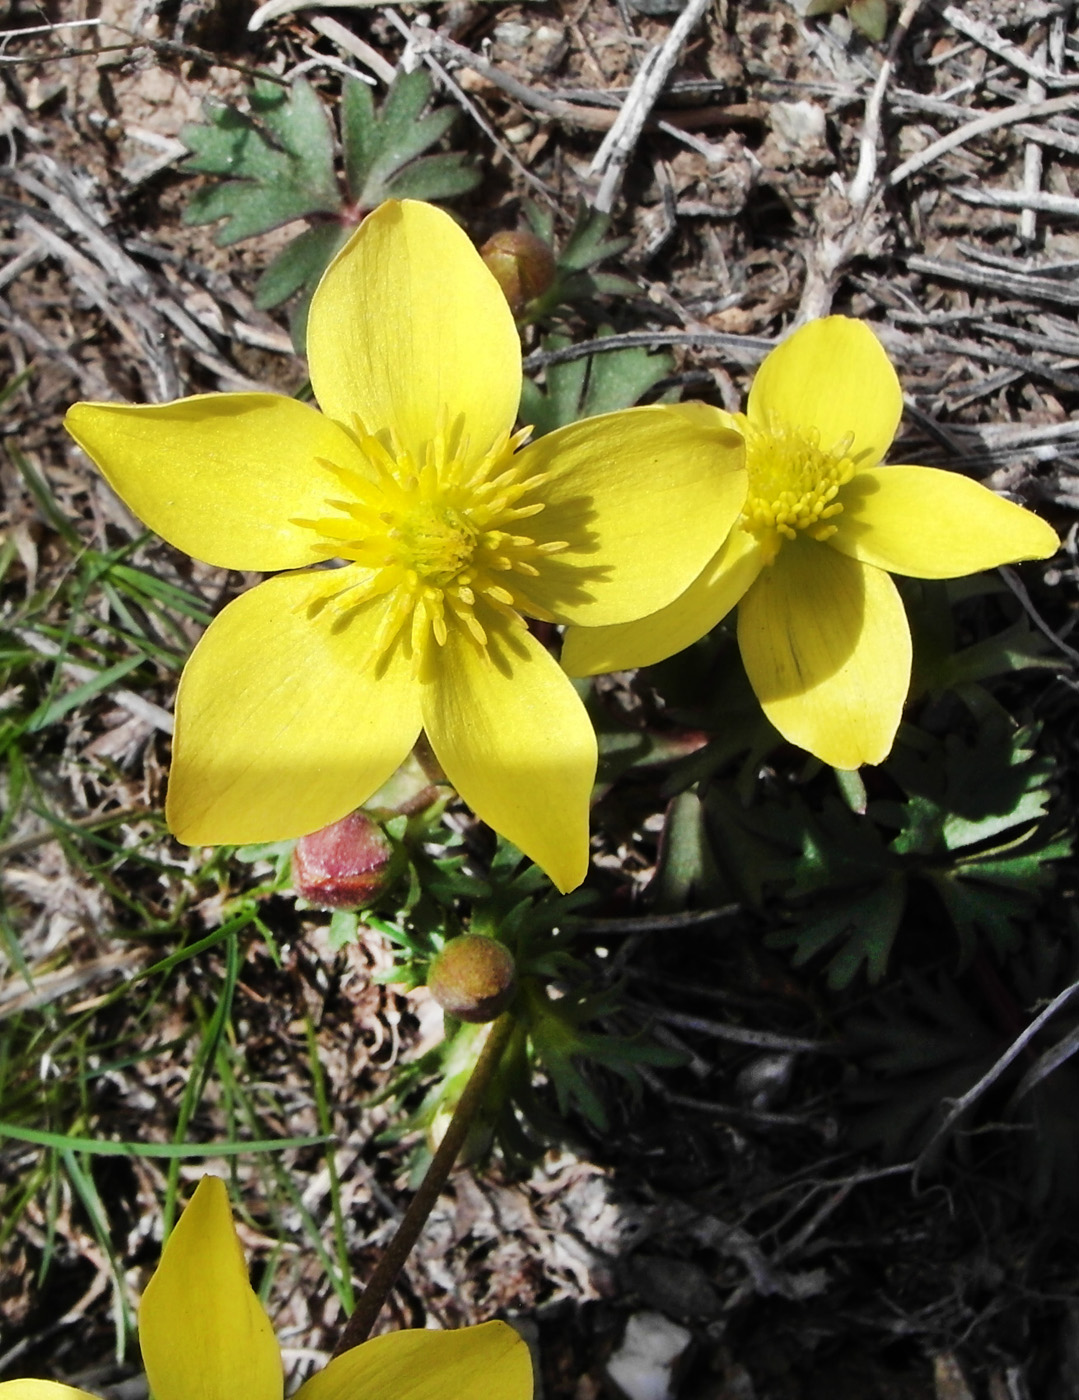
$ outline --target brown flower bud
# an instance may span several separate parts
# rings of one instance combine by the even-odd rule
[[[507,1008],[516,990],[516,969],[513,956],[505,945],[486,935],[467,934],[451,939],[433,960],[429,971],[427,984],[434,998],[447,1013],[463,1021],[477,1023],[494,1020]]]
[[[393,846],[383,830],[361,809],[320,830],[301,838],[294,849],[292,861],[293,882],[298,894],[311,904],[329,908],[352,908],[371,904],[387,887],[393,877]]]
[[[536,235],[526,231],[501,231],[491,236],[480,250],[482,259],[499,283],[515,317],[520,317],[528,304],[548,290],[556,277],[556,259],[550,246]]]

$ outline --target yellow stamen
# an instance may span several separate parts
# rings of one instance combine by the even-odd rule
[[[513,575],[537,575],[532,560],[565,550],[566,542],[542,542],[519,532],[522,523],[543,511],[543,503],[526,499],[546,478],[546,474],[523,478],[515,453],[527,434],[506,435],[482,460],[465,462],[469,443],[443,423],[416,461],[385,433],[376,439],[357,420],[353,434],[369,465],[370,476],[322,462],[328,474],[325,518],[297,521],[314,532],[313,550],[325,558],[325,545],[330,542],[339,557],[362,566],[365,572],[335,593],[331,587],[319,606],[333,604],[340,626],[359,608],[390,594],[376,640],[374,661],[384,657],[400,637],[411,652],[416,674],[422,677],[454,628],[480,646],[487,646],[487,630],[477,614],[498,615],[501,624],[525,626],[520,614],[522,599],[510,581]]]
[[[852,434],[823,449],[815,429],[793,428],[772,416],[765,425],[752,423],[742,415],[736,415],[739,429],[745,436],[748,491],[740,525],[758,538],[768,563],[775,558],[784,540],[796,540],[799,531],[820,542],[835,533],[837,527],[827,522],[844,510],[838,493],[854,474],[854,465],[849,455],[853,439]]]

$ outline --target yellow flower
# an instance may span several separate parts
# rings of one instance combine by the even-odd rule
[[[904,607],[888,572],[922,578],[952,578],[1016,560],[1049,557],[1059,545],[1054,531],[1039,518],[959,474],[911,465],[880,466],[899,423],[903,402],[897,377],[875,335],[859,321],[836,316],[809,323],[767,355],[752,385],[745,415],[714,414],[744,434],[749,487],[739,526],[729,535],[717,528],[718,551],[688,590],[671,604],[637,623],[568,632],[562,660],[570,674],[585,675],[656,663],[699,639],[738,604],[737,636],[746,672],[768,718],[784,737],[841,770],[882,761],[891,748],[909,686],[912,644]]]
[[[283,1400],[283,1367],[271,1323],[249,1283],[243,1254],[232,1222],[225,1183],[214,1177],[204,1177],[164,1248],[160,1264],[146,1288],[139,1313],[139,1339],[149,1388],[154,1400]],[[293,1400],[493,1400],[531,1400],[534,1391],[528,1347],[509,1325],[496,1321],[452,1331],[407,1330],[379,1336],[341,1354],[299,1388]],[[42,1379],[0,1382],[0,1400],[97,1400],[89,1392]]]
[[[578,885],[587,870],[588,803],[596,765],[595,738],[582,703],[556,662],[528,630],[523,617],[582,625],[611,624],[646,615],[678,596],[708,561],[716,533],[735,521],[746,491],[741,440],[726,427],[673,406],[648,406],[577,423],[523,448],[513,431],[521,387],[520,342],[504,295],[465,235],[443,211],[415,202],[390,202],[369,217],[327,270],[312,302],[308,331],[311,382],[322,412],[284,396],[253,394],[203,395],[159,406],[76,404],[65,425],[135,514],[174,545],[212,564],[240,570],[289,570],[230,603],[201,639],[181,679],[167,817],[174,834],[190,844],[262,842],[300,836],[329,825],[366,800],[405,758],[423,727],[449,779],[477,814],[533,858],[563,891]]]

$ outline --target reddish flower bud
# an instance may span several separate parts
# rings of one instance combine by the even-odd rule
[[[500,285],[515,317],[520,317],[528,304],[548,290],[556,276],[556,259],[550,246],[536,235],[526,231],[502,231],[491,236],[480,250],[482,259]]]
[[[505,945],[486,935],[466,934],[449,941],[431,964],[427,985],[432,995],[445,1012],[463,1021],[477,1023],[494,1020],[509,1004],[516,990],[516,970],[514,958]]]
[[[393,877],[393,846],[381,827],[360,809],[340,820],[299,840],[293,852],[292,869],[294,886],[301,897],[313,905],[331,908],[352,908],[371,904],[387,887]]]

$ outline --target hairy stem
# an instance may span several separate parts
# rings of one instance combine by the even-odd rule
[[[337,1356],[366,1341],[384,1303],[442,1191],[484,1097],[492,1076],[500,1061],[514,1026],[514,1016],[505,1012],[492,1026],[482,1050],[449,1124],[423,1179],[393,1237],[370,1278],[343,1330],[333,1354]]]

